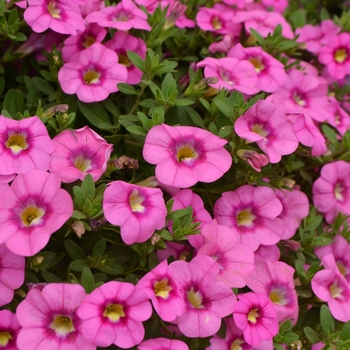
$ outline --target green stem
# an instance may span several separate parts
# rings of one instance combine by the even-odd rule
[[[146,84],[142,84],[140,92],[138,95],[138,96],[133,106],[129,112],[128,114],[130,115],[133,114],[133,113],[137,107],[140,100],[147,86]]]

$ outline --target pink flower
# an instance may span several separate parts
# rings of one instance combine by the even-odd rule
[[[266,262],[266,260],[272,261],[272,262],[280,260],[281,252],[277,245],[263,245],[263,244],[259,246],[259,247],[255,252],[254,262],[256,264],[260,262]]]
[[[85,339],[81,333],[82,322],[78,316],[76,311],[82,300],[85,295],[83,287],[77,284],[51,283],[44,287],[42,291],[35,289],[30,290],[24,300],[17,306],[17,315],[19,323],[23,327],[20,331],[17,342],[19,348],[29,350],[46,349],[69,350],[94,350],[97,348]]]
[[[224,283],[216,280],[220,267],[214,260],[207,256],[197,256],[189,263],[182,261],[175,261],[169,265],[169,270],[172,275],[182,294],[185,301],[185,313],[177,318],[173,322],[177,324],[181,332],[186,336],[192,338],[201,337],[205,337],[213,335],[219,330],[222,318],[232,313],[236,300],[231,288]]]
[[[82,53],[78,56],[74,62],[65,63],[58,73],[58,79],[64,92],[68,94],[77,94],[78,99],[84,102],[94,102],[101,101],[107,98],[109,94],[118,91],[117,84],[121,82],[126,82],[127,76],[127,69],[122,65],[118,63],[118,56],[114,51],[107,48],[103,45],[99,43],[95,43],[89,47]]]
[[[271,163],[277,163],[281,160],[281,156],[293,153],[298,148],[298,142],[294,133],[292,124],[288,122],[284,109],[282,105],[265,100],[260,100],[236,121],[234,127],[237,134],[242,138],[250,142],[256,142],[260,149],[267,154]]]
[[[189,349],[187,345],[183,342],[182,341],[173,339],[173,340],[168,339],[164,338],[157,338],[155,339],[151,339],[144,341],[140,344],[138,345],[137,349],[140,350],[165,350],[163,349],[170,350],[187,350]]]
[[[239,241],[256,251],[261,243],[268,245],[276,244],[280,240],[284,233],[285,228],[281,219],[277,218],[281,212],[283,207],[280,201],[276,196],[273,190],[267,187],[256,187],[245,185],[240,187],[235,191],[225,192],[221,195],[223,196],[216,201],[214,208],[214,216],[217,220],[219,224],[229,227],[238,232],[241,237]]]
[[[243,60],[247,60],[251,62],[254,66],[257,74],[258,80],[256,87],[259,91],[261,90],[267,92],[274,92],[278,90],[285,83],[286,79],[286,73],[283,64],[279,61],[268,54],[260,47],[251,47],[245,48],[238,42],[228,53],[228,57],[234,57]]]
[[[113,28],[124,31],[128,31],[132,28],[146,30],[150,32],[151,28],[147,21],[147,14],[140,9],[130,0],[123,0],[115,6],[109,6],[98,11],[90,13],[85,19],[88,23],[98,23],[100,26]]]
[[[126,349],[130,348],[138,344],[143,340],[145,332],[142,322],[150,318],[152,311],[151,305],[146,294],[140,289],[136,289],[134,285],[124,282],[110,281],[97,288],[90,294],[85,296],[77,312],[78,316],[83,320],[81,331],[85,338],[94,344],[101,347],[107,347],[113,344],[119,347]]]
[[[20,328],[17,318],[15,314],[8,310],[0,310],[0,346],[2,350],[18,350],[17,344],[17,338]]]
[[[24,280],[25,258],[21,256],[15,254],[10,251],[6,248],[5,244],[0,244],[0,306],[6,305],[12,301],[14,294],[14,290],[22,286]],[[0,329],[1,334],[1,328]]]
[[[64,42],[64,46],[62,49],[62,57],[64,62],[75,61],[78,57],[81,51],[83,51],[90,46],[96,42],[101,43],[105,37],[107,33],[106,29],[101,27],[96,24],[91,24],[86,27],[84,31],[79,33],[78,35],[73,35],[67,38]]]
[[[204,67],[204,74],[205,78],[218,77],[218,82],[214,84],[208,84],[217,89],[225,88],[229,90],[236,90],[249,95],[253,95],[260,91],[256,88],[258,81],[256,71],[253,64],[246,60],[241,60],[232,57],[216,58],[207,57],[202,61],[198,62],[196,66],[197,68]]]
[[[143,151],[143,157],[149,163],[157,165],[155,170],[157,179],[163,184],[182,188],[186,188],[195,184],[199,181],[204,182],[212,182],[220,178],[230,167],[232,163],[232,159],[229,153],[222,147],[228,142],[216,136],[205,130],[199,128],[187,126],[177,126],[173,127],[163,124],[152,128],[147,135]]]
[[[144,242],[151,237],[155,230],[162,229],[165,225],[165,220],[167,213],[161,189],[153,188],[148,188],[130,184],[122,181],[115,181],[110,183],[105,191],[103,201],[103,209],[107,220],[114,225],[122,227],[120,231],[122,239],[125,243],[130,245],[136,242]]]
[[[321,177],[314,182],[313,189],[313,200],[314,204],[320,212],[324,213],[327,221],[329,223],[333,222],[336,216],[341,212],[347,215],[350,214],[350,181],[348,175],[350,171],[350,164],[344,161],[338,161],[324,165],[321,171]]]
[[[293,277],[295,270],[284,262],[277,261],[273,262],[266,260],[266,263],[261,262],[257,264],[255,270],[250,275],[246,277],[247,286],[256,293],[262,293],[269,297],[274,307],[277,314],[277,318],[278,322],[282,322],[288,319],[292,319],[294,324],[296,323],[298,316],[299,309],[297,293],[296,292]]]
[[[213,220],[212,223],[202,225],[201,234],[204,242],[198,251],[197,255],[207,255],[214,259],[220,266],[219,274],[217,280],[222,281],[232,288],[243,288],[246,284],[245,277],[252,273],[254,270],[254,254],[251,248],[241,243],[239,234],[225,226],[218,225],[216,220]]]
[[[108,41],[105,43],[106,47],[110,48],[118,54],[118,62],[126,67],[128,73],[126,83],[129,84],[138,84],[141,80],[143,72],[134,66],[128,58],[127,53],[129,50],[136,53],[143,59],[145,59],[146,55],[147,48],[145,42],[141,38],[137,38],[127,33],[121,31],[114,34],[113,39]]]
[[[165,321],[173,321],[177,316],[181,316],[184,312],[185,306],[183,298],[168,268],[167,260],[165,260],[148,273],[140,279],[136,286],[144,291],[152,302],[154,308],[161,319]]]
[[[345,135],[346,131],[350,130],[350,116],[348,112],[346,112],[346,110],[342,108],[339,102],[335,99],[336,98],[330,100],[330,105],[329,103],[328,109],[330,113],[330,117],[328,119],[329,124],[337,129],[337,130],[341,135]]]
[[[350,74],[350,33],[343,32],[329,40],[326,45],[321,48],[319,52],[318,58],[319,62],[326,65],[328,69],[330,76],[336,79],[340,79],[344,78],[348,74]]]
[[[279,327],[275,311],[271,301],[265,294],[258,294],[251,292],[238,295],[239,299],[234,308],[233,318],[238,328],[239,328],[243,331],[244,339],[248,344],[255,346],[260,345],[263,340],[270,340],[278,333]]]
[[[288,6],[288,0],[261,0],[262,4],[266,7],[268,11],[274,11],[282,14],[284,11]]]
[[[49,167],[50,161],[50,154],[54,151],[54,147],[44,124],[36,116],[23,119],[19,121],[10,119],[0,115],[0,175],[11,175],[15,173],[25,173],[30,170],[34,169],[38,169],[46,171]]]
[[[28,0],[28,6],[24,13],[24,19],[34,32],[41,33],[49,28],[58,33],[76,35],[78,31],[83,31],[85,28],[85,23],[77,6],[71,3],[68,4],[58,0]]]
[[[218,52],[227,54],[234,44],[234,39],[231,35],[227,34],[228,35],[224,35],[222,40],[217,42],[213,42],[208,48],[209,52],[214,53]]]
[[[79,179],[83,180],[87,174],[91,174],[94,181],[98,180],[106,170],[108,161],[112,150],[112,145],[107,143],[103,138],[87,126],[84,127],[76,130],[66,130],[52,139],[56,149],[52,155],[50,170],[51,172],[59,174],[62,182],[69,183],[73,182]]]
[[[51,174],[38,170],[31,170],[25,174],[21,174],[16,177],[9,188],[2,193],[2,199],[0,202],[0,243],[5,242],[8,249],[16,254],[26,256],[32,256],[41,250],[48,242],[52,233],[56,231],[69,219],[73,212],[73,205],[71,197],[66,191],[60,188],[61,183],[59,174]]]
[[[93,12],[99,11],[105,7],[105,2],[102,0],[88,0],[83,4],[82,4],[79,6],[83,17],[85,18],[88,15]]]
[[[326,269],[316,273],[311,282],[311,286],[313,291],[318,298],[328,303],[329,308],[331,313],[334,318],[340,321],[345,322],[350,321],[350,289],[348,284],[345,279],[338,271],[334,271]]]

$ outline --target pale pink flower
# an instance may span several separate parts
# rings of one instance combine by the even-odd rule
[[[257,250],[260,244],[271,245],[275,244],[280,240],[284,233],[285,227],[283,221],[277,217],[282,211],[283,207],[273,190],[267,187],[256,187],[245,185],[240,187],[235,191],[224,192],[221,197],[216,202],[214,208],[214,216],[217,220],[219,224],[227,226],[238,232],[241,237],[239,241],[248,246],[255,251]]]
[[[334,271],[326,269],[316,273],[311,282],[311,286],[313,291],[317,297],[323,301],[327,302],[331,313],[334,318],[340,321],[345,322],[350,321],[350,289],[348,284],[344,277],[340,273],[339,271]]]
[[[32,350],[45,349],[70,350],[95,350],[96,346],[87,341],[81,334],[82,322],[77,313],[77,309],[85,295],[83,287],[77,284],[54,283],[50,283],[41,290],[33,289],[29,291],[26,297],[17,307],[17,315],[19,323],[22,327],[18,336],[17,344],[20,349]]]
[[[13,181],[10,187],[2,193],[2,199],[0,202],[0,243],[5,242],[8,249],[16,254],[26,256],[32,256],[41,250],[48,242],[52,233],[58,230],[69,219],[73,212],[73,205],[71,196],[65,190],[61,189],[61,183],[59,174],[52,174],[39,170],[32,170],[24,174],[19,174]]]
[[[258,80],[256,87],[260,91],[271,92],[275,92],[285,83],[286,79],[286,73],[283,64],[279,61],[267,53],[260,47],[251,47],[245,48],[239,43],[232,47],[226,56],[230,57],[234,57],[243,60],[247,60],[251,62],[254,66],[257,74]]]
[[[73,62],[65,63],[58,73],[58,79],[64,92],[68,94],[77,94],[78,99],[87,103],[105,100],[111,93],[119,91],[117,84],[121,82],[125,83],[127,78],[127,69],[122,65],[118,63],[118,55],[112,50],[99,43],[95,43],[82,52]]]
[[[18,350],[17,343],[17,339],[20,328],[20,324],[18,323],[17,316],[8,310],[0,310],[0,348],[3,350]]]
[[[141,80],[143,72],[133,65],[129,59],[128,60],[127,51],[131,51],[138,54],[142,59],[145,59],[146,55],[147,48],[145,42],[141,38],[137,38],[125,32],[120,31],[114,34],[113,39],[106,42],[105,45],[109,48],[114,51],[118,54],[118,62],[126,67],[128,73],[126,83],[129,84],[138,84]]]
[[[329,40],[326,45],[321,48],[319,52],[318,57],[319,62],[327,66],[328,71],[331,77],[338,79],[342,79],[348,74],[350,74],[350,33],[343,32]]]
[[[141,288],[152,302],[154,308],[161,319],[165,321],[173,321],[177,316],[181,316],[185,310],[185,304],[181,293],[168,268],[167,260],[164,260],[138,281],[136,288]]]
[[[210,83],[209,85],[214,88],[219,89],[225,88],[231,91],[236,90],[249,95],[253,95],[260,91],[256,87],[258,80],[255,68],[253,64],[247,60],[241,60],[232,57],[216,58],[208,57],[197,63],[196,67],[199,68],[204,67],[204,74],[205,78],[217,77],[219,80],[215,83]]]
[[[34,32],[41,33],[49,28],[58,33],[76,35],[78,31],[83,31],[85,28],[85,22],[81,15],[78,7],[71,3],[68,4],[58,0],[28,0],[28,6],[24,13],[24,19]]]
[[[186,336],[192,338],[201,337],[205,337],[213,335],[219,330],[221,323],[221,319],[231,314],[236,302],[236,298],[230,287],[224,283],[216,280],[220,267],[213,259],[207,256],[197,256],[189,263],[182,261],[175,261],[169,265],[169,269],[183,296],[185,303],[185,311],[183,315],[176,318],[173,323],[177,324],[181,332]]]
[[[109,144],[100,136],[94,131],[87,126],[83,127],[83,128],[75,130],[66,130],[54,137],[53,142],[55,146],[55,150],[51,156],[52,158],[50,168],[50,172],[59,174],[62,182],[69,183],[73,182],[79,179],[83,180],[87,174],[91,175],[94,181],[98,180],[106,170],[108,160],[109,160],[113,145]]]
[[[254,105],[242,116],[236,120],[234,127],[237,134],[242,138],[250,142],[256,142],[260,149],[267,154],[271,163],[277,163],[281,160],[281,156],[293,153],[298,148],[298,142],[293,130],[292,124],[288,122],[284,108],[281,104],[265,100],[260,100]]]
[[[195,184],[199,181],[204,182],[212,182],[220,178],[224,173],[228,171],[232,163],[232,156],[222,147],[228,142],[218,137],[207,131],[199,128],[187,126],[170,126],[163,124],[154,127],[148,132],[143,150],[143,157],[149,163],[157,165],[155,171],[157,179],[163,184],[182,188],[186,188]]]
[[[25,273],[25,258],[22,256],[16,255],[6,248],[5,244],[0,244],[0,306],[6,305],[12,301],[14,294],[14,290],[22,286],[24,281]]]
[[[106,7],[98,11],[93,12],[86,16],[85,20],[89,23],[98,23],[100,26],[105,27],[113,28],[124,31],[128,31],[132,28],[146,30],[150,32],[151,28],[147,21],[147,14],[140,9],[130,0],[123,0],[116,5]]]
[[[90,294],[86,295],[78,309],[77,314],[82,320],[81,332],[85,338],[94,344],[101,347],[107,347],[113,344],[124,349],[130,348],[138,344],[143,340],[145,332],[142,322],[150,318],[152,312],[152,308],[147,296],[143,290],[135,288],[131,283],[110,281],[97,288]]]
[[[45,126],[37,116],[31,117],[17,121],[0,115],[0,175],[8,175],[24,173],[33,169],[38,169],[46,171],[49,167],[50,163],[50,155],[54,150],[54,146],[49,136]]]
[[[125,243],[130,245],[136,242],[144,242],[151,237],[155,230],[162,229],[165,225],[165,220],[167,213],[161,189],[155,188],[150,188],[142,187],[121,181],[114,181],[109,184],[105,191],[103,201],[103,208],[106,219],[113,224],[121,227],[120,232],[122,239]]]
[[[170,350],[187,350],[189,349],[187,345],[183,342],[181,340],[162,338],[158,338],[154,339],[149,339],[144,341],[140,344],[138,345],[137,349],[140,350],[165,350],[163,349]]]
[[[346,215],[350,215],[350,180],[348,175],[350,171],[350,164],[344,161],[338,161],[324,165],[321,171],[321,176],[314,182],[313,189],[313,201],[316,208],[322,213],[324,213],[326,220],[329,223],[333,222],[336,216],[341,212]]]
[[[278,333],[279,327],[275,311],[272,303],[268,297],[264,294],[258,294],[251,292],[238,295],[238,300],[234,308],[233,317],[236,324],[243,332],[244,340],[249,344],[255,346],[260,345],[263,340],[270,340]]]

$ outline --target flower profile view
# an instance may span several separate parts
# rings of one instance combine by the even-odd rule
[[[232,163],[232,159],[229,153],[223,146],[228,142],[203,129],[187,126],[180,126],[174,127],[164,124],[152,128],[147,135],[143,151],[143,156],[146,161],[152,164],[156,164],[156,174],[157,180],[166,185],[182,188],[187,188],[195,184],[199,181],[204,182],[212,182],[220,178],[224,173],[228,171]]]

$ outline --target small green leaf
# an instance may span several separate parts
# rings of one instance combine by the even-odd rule
[[[91,198],[94,198],[95,194],[95,187],[93,179],[91,175],[92,174],[87,174],[84,179],[81,185],[81,189],[85,192],[86,196],[91,196]]]
[[[77,204],[80,209],[83,210],[85,204],[87,200],[87,197],[83,189],[77,186],[74,186],[73,189],[74,196]]]
[[[34,84],[37,88],[40,91],[48,95],[51,93],[55,92],[52,86],[45,80],[39,77],[33,77],[32,80]]]
[[[135,125],[131,125],[126,127],[127,131],[131,134],[142,136],[146,136],[147,132],[143,127]]]
[[[319,342],[320,340],[317,333],[310,327],[308,326],[304,328],[304,332],[307,338],[311,344],[315,344]]]
[[[74,219],[79,219],[77,220],[84,219],[87,217],[87,216],[80,211],[76,210],[73,210],[73,213],[71,217]]]
[[[199,114],[193,109],[190,107],[183,107],[187,109],[186,110],[193,123],[197,125],[202,128],[206,128],[205,127],[203,120]]]
[[[94,278],[92,274],[90,269],[88,267],[84,267],[82,273],[81,280],[81,284],[84,288],[86,292],[86,293],[90,293],[93,291],[95,283]]]
[[[70,263],[69,267],[71,270],[80,272],[83,271],[84,268],[87,267],[87,263],[86,260],[80,259],[78,260],[76,260]]]
[[[80,101],[78,101],[78,106],[80,110],[82,113],[91,124],[97,127],[105,130],[107,129],[108,130],[113,127],[113,126],[110,121],[109,117],[107,113],[103,107],[97,103],[95,103],[87,104]]]
[[[348,322],[344,324],[342,330],[341,330],[339,338],[344,341],[348,341],[350,338],[350,321],[348,321]]]
[[[106,240],[103,238],[102,237],[95,245],[92,254],[93,257],[98,256],[102,256],[104,253],[106,249]]]
[[[69,239],[67,239],[64,241],[64,245],[67,252],[71,258],[75,260],[79,259],[83,259],[85,262],[85,255],[82,249],[73,241]]]
[[[62,283],[62,281],[59,277],[54,274],[49,272],[44,271],[40,273],[44,279],[47,283]]]
[[[127,53],[127,55],[129,59],[135,67],[136,67],[142,71],[144,71],[144,60],[136,53],[132,51],[128,50]]]
[[[128,84],[123,83],[119,83],[117,86],[120,91],[125,94],[130,95],[137,95],[138,93],[134,87]]]
[[[107,266],[101,267],[96,268],[102,272],[113,275],[119,275],[123,273],[124,272],[124,268],[120,265],[116,263],[112,263]]]
[[[321,306],[320,315],[320,320],[321,326],[323,330],[326,335],[330,335],[334,333],[335,329],[335,324],[334,319],[331,314],[327,305],[323,305]]]

